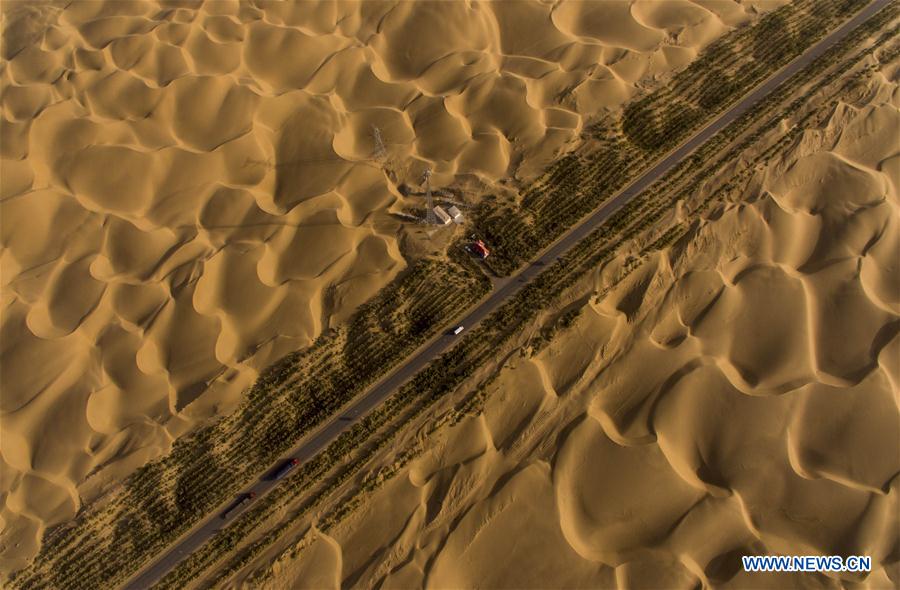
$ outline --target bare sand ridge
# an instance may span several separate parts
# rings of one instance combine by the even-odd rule
[[[331,323],[341,319],[405,268],[403,228],[390,213],[417,203],[396,190],[399,183],[417,184],[425,167],[434,169],[434,183],[479,189],[501,178],[533,174],[579,134],[587,119],[602,107],[622,104],[637,86],[684,65],[715,37],[781,2],[706,1],[569,3],[402,3],[134,2],[114,0],[106,2],[3,2],[0,145],[0,215],[2,219],[2,444],[0,448],[2,568],[16,566],[35,552],[44,525],[62,522],[112,481],[160,453],[200,420],[233,407],[262,366],[310,341]],[[372,125],[381,128],[389,161],[373,162]]]
[[[851,102],[839,102],[770,164],[757,170],[742,192],[693,226],[683,242],[655,254],[604,297],[590,296],[608,286],[625,259],[598,270],[580,299],[581,315],[575,325],[535,356],[513,354],[501,371],[481,414],[438,432],[425,451],[342,524],[325,533],[311,532],[309,549],[256,566],[274,573],[264,587],[618,588],[895,588],[900,581],[898,506],[900,462],[900,197],[900,94],[896,64],[873,75]],[[874,561],[872,574],[747,574],[740,570],[740,554],[868,554]]]

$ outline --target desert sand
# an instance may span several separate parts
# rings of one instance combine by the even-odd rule
[[[900,94],[896,59],[843,101],[821,107],[823,116],[727,201],[718,205],[677,244],[655,253],[622,282],[614,281],[623,259],[599,269],[574,299],[582,307],[578,321],[539,353],[512,354],[501,370],[481,413],[437,432],[423,452],[343,523],[325,533],[312,529],[303,541],[255,571],[269,572],[264,588],[376,587],[481,588],[895,588],[900,581],[898,506],[900,462],[900,168]],[[873,558],[872,574],[745,574],[740,568],[740,555],[767,554],[866,554]]]
[[[343,318],[406,267],[405,228],[392,213],[417,204],[397,189],[402,182],[417,186],[426,167],[434,170],[434,185],[462,187],[471,196],[505,178],[528,178],[579,136],[586,122],[602,108],[618,106],[640,88],[688,62],[714,38],[783,2],[702,1],[445,3],[384,2],[296,3],[96,0],[79,2],[3,2],[2,7],[0,186],[2,293],[0,488],[0,568],[16,567],[35,553],[44,527],[69,519],[81,505],[139,465],[167,451],[172,441],[203,421],[232,409],[261,369],[287,352],[307,345],[324,329]],[[374,125],[384,137],[386,156],[375,158]]]

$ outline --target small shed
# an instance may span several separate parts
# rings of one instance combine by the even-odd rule
[[[439,206],[435,206],[433,210],[438,220],[438,223],[444,225],[450,224],[452,220],[450,215],[443,208]]]
[[[457,224],[463,224],[464,218],[460,210],[455,206],[451,206],[447,211],[453,221]]]

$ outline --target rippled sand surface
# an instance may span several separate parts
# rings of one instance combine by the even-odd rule
[[[579,133],[591,114],[629,98],[637,84],[687,64],[712,39],[778,2],[687,1],[574,3],[351,2],[95,1],[3,3],[0,215],[2,219],[2,444],[0,470],[5,560],[32,554],[44,525],[72,517],[81,500],[162,451],[197,421],[232,407],[262,366],[303,345],[377,291],[406,266],[400,222],[388,214],[414,204],[395,188],[401,183],[418,184],[424,168],[433,168],[435,185],[482,188],[501,178],[534,174]],[[388,161],[374,161],[373,124],[383,135]]]
[[[862,91],[862,104],[838,103],[780,157],[758,171],[736,201],[724,204],[689,232],[686,242],[655,254],[605,297],[584,296],[579,321],[535,357],[514,355],[500,373],[483,412],[437,434],[425,452],[344,523],[327,534],[312,532],[313,543],[295,559],[288,550],[273,564],[269,587],[592,588],[895,588],[900,580],[898,513],[900,442],[900,163],[896,131],[900,125],[900,103],[895,66]],[[873,572],[864,580],[856,574],[744,574],[740,555],[767,554],[866,554],[873,558]],[[590,287],[601,290],[608,280],[605,269]]]

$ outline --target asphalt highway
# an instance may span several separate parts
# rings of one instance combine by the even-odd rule
[[[455,325],[463,325],[468,331],[502,305],[538,275],[545,265],[552,263],[603,223],[619,209],[647,188],[709,139],[755,105],[788,79],[801,70],[893,0],[875,0],[867,7],[745,96],[738,102],[631,183],[618,194],[572,228],[516,275],[494,281],[494,290],[461,319],[445,327],[445,331],[415,353],[381,381],[351,403],[345,411],[334,417],[300,443],[291,453],[280,460],[261,478],[245,490],[244,494],[256,492],[257,500],[281,482],[269,479],[271,472],[293,456],[303,462],[308,461],[437,357],[452,347],[457,339],[465,335],[454,336],[450,332]],[[129,590],[141,590],[152,586],[217,532],[234,520],[236,514],[225,520],[220,515],[238,499],[233,498],[214,512],[130,580],[124,587]]]

